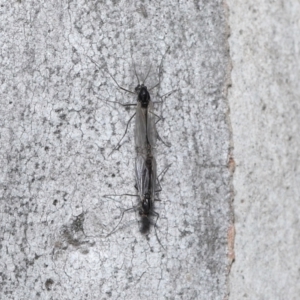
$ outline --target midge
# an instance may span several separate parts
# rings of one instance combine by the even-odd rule
[[[156,123],[160,121],[161,117],[154,113],[154,103],[161,103],[164,101],[152,101],[151,97],[149,92],[155,88],[160,85],[161,72],[164,55],[162,58],[159,68],[159,82],[155,85],[149,89],[146,87],[145,82],[149,76],[151,69],[151,65],[144,79],[141,84],[134,65],[134,69],[138,84],[133,91],[127,89],[119,85],[115,78],[108,72],[107,72],[118,87],[122,90],[131,94],[137,95],[137,103],[124,103],[117,101],[105,100],[108,102],[113,103],[117,103],[125,107],[136,106],[136,112],[132,115],[127,123],[124,134],[109,155],[111,155],[115,150],[120,148],[120,145],[128,130],[129,124],[136,115],[135,126],[135,144],[137,148],[143,147],[147,141],[151,146],[155,148],[157,139],[158,139],[168,147],[170,147],[170,144],[163,141],[159,135],[156,129]],[[89,57],[90,60],[100,69],[97,63],[95,62]],[[160,97],[162,98],[170,94],[170,92]],[[167,54],[169,47],[166,52]]]
[[[140,202],[139,213],[142,218],[148,218],[152,214],[158,216],[158,213],[154,212],[154,201],[158,201],[160,200],[155,198],[157,194],[161,191],[161,187],[157,178],[157,170],[156,161],[154,157],[149,153],[146,157],[142,154],[138,154],[136,160],[135,170],[137,191],[138,191],[138,195]]]
[[[131,210],[138,211],[140,217],[141,225],[140,229],[141,233],[146,233],[150,230],[150,226],[153,225],[155,230],[155,234],[158,241],[164,249],[157,235],[156,228],[156,224],[159,218],[159,214],[154,210],[154,205],[155,201],[160,201],[157,194],[161,191],[161,187],[157,175],[156,159],[152,156],[150,146],[147,155],[138,153],[136,160],[135,167],[135,173],[137,194],[109,195],[105,195],[106,197],[115,196],[131,196],[138,197],[138,202],[139,202],[136,206],[123,210],[119,221],[112,231],[106,235],[109,236],[115,232],[118,228],[122,221],[125,213]],[[152,221],[153,216],[157,218]]]
[[[162,190],[158,177],[163,175],[168,169],[171,165],[168,165],[162,173],[157,177],[157,166],[155,156],[155,151],[147,141],[146,144],[137,151],[137,154],[135,166],[135,173],[136,187],[138,194],[139,202],[138,209],[141,220],[142,225],[140,229],[141,233],[146,233],[149,229],[151,225],[154,225],[155,233],[157,240],[164,249],[157,235],[156,228],[156,224],[159,218],[159,214],[154,210],[154,205],[155,201],[161,201],[158,197],[158,193]],[[154,224],[151,219],[152,215],[156,217]]]
[[[123,103],[116,101],[108,101],[110,102],[117,103],[125,107],[132,106],[136,106],[136,111],[131,117],[127,123],[125,131],[122,137],[114,148],[110,154],[115,150],[119,148],[121,142],[125,136],[128,130],[129,125],[131,121],[135,115],[135,145],[137,149],[143,148],[145,144],[149,143],[151,147],[155,148],[157,139],[164,143],[167,147],[170,147],[170,144],[163,141],[159,135],[156,129],[156,123],[160,121],[161,117],[154,113],[154,103],[162,103],[162,101],[152,101],[149,91],[160,85],[160,78],[159,82],[148,90],[147,86],[145,84],[151,69],[150,67],[146,76],[142,83],[140,82],[135,69],[135,74],[139,83],[138,84],[135,89],[135,92],[133,92],[120,86],[116,80],[110,75],[118,87],[123,90],[132,94],[137,94],[137,103]]]

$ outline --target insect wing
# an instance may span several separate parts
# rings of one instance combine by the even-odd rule
[[[137,103],[136,112],[135,132],[135,145],[137,149],[142,149],[146,147],[147,139],[146,132],[147,134],[146,120],[146,116],[144,110],[141,106],[141,103],[139,102]]]
[[[138,155],[136,159],[135,172],[136,176],[136,180],[138,192],[141,201],[142,198],[143,200],[144,195],[146,192],[148,188],[149,184],[149,171],[146,166],[146,162],[144,157],[142,155]]]
[[[157,168],[156,161],[154,157],[152,157],[152,166],[151,183],[151,197],[153,202],[155,200],[155,196],[157,184]]]
[[[156,146],[157,136],[156,126],[155,122],[154,105],[152,101],[150,101],[148,105],[147,114],[147,135],[148,141],[152,148],[153,148]]]

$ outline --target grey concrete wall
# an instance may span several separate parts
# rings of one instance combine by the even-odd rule
[[[231,271],[230,280],[230,299],[299,299],[300,291],[300,261],[299,257],[300,241],[300,226],[299,222],[300,210],[300,140],[299,136],[300,126],[300,21],[300,1],[229,1],[231,36],[229,40],[232,63],[232,86],[229,91],[229,97],[234,145],[234,156],[236,163],[236,171],[234,175],[235,198],[234,203],[236,235],[235,251],[236,259]]]
[[[299,23],[300,7],[299,1],[246,1],[163,1],[47,1],[2,1],[0,6],[1,52],[0,159],[2,170],[0,177],[1,213],[0,250],[0,299],[299,299],[299,201],[300,197],[299,152],[299,105],[300,87]],[[161,84],[151,92],[154,101],[161,95],[173,91],[155,111],[163,118],[157,125],[161,137],[172,143],[169,149],[160,142],[157,151],[158,172],[172,164],[161,180],[160,202],[155,203],[155,209],[160,215],[156,227],[141,235],[138,212],[127,211],[116,233],[106,236],[117,225],[124,210],[137,205],[136,197],[103,195],[135,194],[134,169],[135,154],[132,123],[120,149],[109,155],[120,139],[133,112],[109,101],[136,102],[136,97],[117,88],[109,73],[124,87],[133,90],[137,83],[133,67],[134,61],[141,78],[153,65],[146,83],[150,88],[158,82],[159,66],[162,61]],[[236,233],[233,224],[233,207]]]
[[[5,1],[0,5],[1,51],[1,234],[1,299],[224,299],[228,292],[228,275],[232,252],[233,232],[231,204],[232,198],[232,164],[230,158],[232,147],[230,124],[228,116],[227,86],[230,79],[230,65],[228,47],[227,11],[223,1],[141,1],[21,1]],[[162,181],[163,190],[155,207],[160,216],[157,222],[156,235],[154,228],[144,236],[139,231],[139,215],[131,211],[126,213],[117,231],[106,237],[119,221],[123,210],[138,204],[135,197],[103,197],[107,194],[135,193],[134,162],[135,156],[132,125],[120,149],[108,156],[122,135],[132,112],[108,101],[135,102],[135,97],[118,89],[107,71],[126,87],[133,90],[137,83],[132,66],[134,60],[138,70],[145,74],[151,61],[153,68],[146,83],[151,87],[158,82],[158,67],[165,53],[160,87],[152,93],[154,99],[158,99],[157,92],[161,95],[173,91],[162,105],[157,105],[157,113],[164,118],[158,125],[159,134],[173,145],[169,149],[160,143],[157,150],[158,172],[162,171],[168,164],[172,164]],[[97,68],[90,58],[97,62]]]

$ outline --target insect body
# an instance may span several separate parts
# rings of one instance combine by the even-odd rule
[[[119,148],[121,142],[127,133],[128,127],[130,123],[135,115],[135,146],[138,148],[144,147],[145,143],[149,143],[152,147],[156,147],[157,138],[162,141],[165,145],[169,147],[170,145],[162,140],[159,136],[155,125],[161,118],[154,113],[154,103],[151,99],[149,91],[154,88],[155,86],[148,90],[144,83],[143,83],[138,85],[135,89],[135,93],[137,94],[137,103],[128,103],[124,104],[117,102],[124,106],[136,106],[136,112],[132,115],[127,123],[125,131],[122,137],[114,148],[111,153],[115,150]],[[134,93],[130,91],[123,88],[119,86],[119,87],[128,92]],[[114,102],[113,100],[109,102]]]
[[[159,191],[158,186],[156,162],[155,158],[152,156],[150,150],[147,155],[139,153],[137,155],[135,169],[136,181],[136,185],[138,192],[139,201],[140,203],[138,207],[139,213],[142,221],[142,225],[141,232],[147,232],[151,224],[151,216],[157,216],[156,222],[160,214],[154,211],[154,201],[157,200],[156,196]],[[154,225],[155,227],[156,221]]]
[[[136,161],[135,174],[136,172],[136,181],[137,185],[138,195],[140,199],[141,206],[139,212],[141,216],[147,216],[151,214],[153,207],[153,201],[155,200],[157,175],[156,170],[156,161],[154,157],[145,157],[142,155],[138,154]]]
[[[154,201],[160,201],[156,197],[158,192],[161,190],[157,175],[156,159],[152,156],[150,151],[147,153],[143,152],[137,153],[135,164],[135,173],[136,183],[137,195],[126,194],[120,195],[105,195],[106,197],[115,196],[133,196],[138,197],[138,201],[139,203],[135,206],[124,210],[120,219],[120,220],[116,226],[107,236],[111,235],[117,229],[123,218],[125,212],[132,210],[138,211],[141,218],[141,226],[140,231],[144,233],[148,232],[152,223],[151,216],[156,216],[157,218],[154,224],[154,228],[158,219],[159,215],[158,213],[154,211]],[[156,234],[156,228],[155,231]]]
[[[150,94],[148,100],[138,97],[138,102],[136,107],[135,130],[135,144],[137,151],[144,150],[150,146],[151,148],[155,148],[158,135],[155,124],[155,115],[153,111],[154,109],[154,105],[150,98]],[[145,90],[148,94],[146,87],[143,86],[141,91]]]
[[[148,143],[155,148],[157,139],[158,139],[168,147],[170,147],[170,144],[163,141],[156,130],[156,123],[162,119],[154,113],[154,103],[162,103],[162,101],[152,101],[149,92],[155,88],[160,85],[160,78],[163,60],[164,56],[163,55],[159,68],[159,82],[155,85],[148,89],[144,84],[147,79],[151,69],[151,65],[147,74],[141,84],[137,73],[135,69],[135,74],[139,82],[134,91],[129,90],[119,85],[115,78],[108,72],[108,73],[117,86],[122,90],[131,94],[137,95],[137,103],[122,103],[118,101],[105,100],[112,103],[117,103],[125,107],[136,106],[136,112],[132,115],[127,123],[125,131],[122,137],[117,144],[113,149],[109,155],[110,156],[112,152],[120,147],[121,142],[127,133],[128,127],[132,119],[136,114],[135,137],[135,143],[137,148],[145,144],[145,139],[147,135],[148,139]],[[101,70],[101,67],[92,59],[89,56],[88,58]],[[160,98],[165,97],[168,93]],[[169,47],[166,52],[168,53]]]
[[[157,136],[153,111],[153,104],[146,86],[143,84],[139,85],[134,89],[138,94],[138,101],[136,109],[135,136],[135,145],[137,153],[135,171],[137,188],[141,206],[139,212],[141,217],[147,217],[152,213],[154,200],[155,196],[156,180],[157,175],[156,170],[156,161],[154,155]]]
[[[135,134],[135,143],[137,155],[136,160],[135,171],[136,183],[140,204],[139,209],[139,213],[142,219],[142,227],[141,232],[147,232],[151,223],[150,219],[151,215],[160,216],[154,210],[154,203],[157,190],[157,171],[155,155],[155,149],[157,137],[158,136],[155,125],[155,116],[153,112],[153,103],[150,99],[150,96],[145,85],[140,85],[135,89],[139,91],[139,96],[136,111]]]

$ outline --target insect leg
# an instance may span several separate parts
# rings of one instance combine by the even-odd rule
[[[156,87],[160,85],[160,82],[158,83],[149,89],[147,90],[150,91]]]
[[[159,216],[159,214],[157,212],[153,211],[152,212],[153,215],[157,216],[156,220],[154,224],[155,235],[156,235],[157,240],[164,250],[166,250],[164,246],[162,244],[159,238],[158,237],[156,227],[157,229],[157,225],[156,224],[158,220]]]
[[[177,89],[176,89],[174,90],[173,90],[164,94],[165,95],[159,96],[158,94],[158,97],[162,99],[162,98],[166,97],[167,98],[168,97],[173,93],[177,91]],[[151,101],[154,103],[163,103],[164,102],[164,98],[163,100],[157,101]]]
[[[112,103],[117,103],[125,107],[134,106],[138,105],[135,103],[122,103],[118,101],[106,100],[104,101]]]
[[[158,175],[159,178],[160,176],[162,181],[165,174],[166,174],[170,167],[171,167],[172,163],[168,165],[167,164],[167,168],[166,166],[163,171]]]
[[[128,130],[128,127],[131,121],[135,115],[137,113],[134,113],[131,117],[127,123],[125,132],[122,137],[118,143],[114,148],[109,155],[110,156],[113,152],[114,151],[117,149],[120,144],[122,140],[125,136]]]
[[[166,142],[160,137],[158,133],[157,132],[157,137],[165,146],[170,147],[171,147],[171,143],[167,142]]]
[[[156,180],[157,182],[156,186],[157,186],[159,187],[155,190],[155,194],[156,194],[162,191],[161,183],[160,183],[163,179],[164,175],[165,175],[172,164],[169,164],[158,176]],[[156,201],[162,201],[159,199],[153,199]],[[161,177],[161,179],[158,178]]]
[[[106,235],[106,237],[107,237],[114,233],[120,224],[122,220],[125,213],[125,212],[136,209],[138,207],[134,207],[127,209],[122,212],[121,218],[117,225],[111,232]]]
[[[171,143],[167,142],[166,142],[161,138],[156,129],[155,128],[157,137],[165,146],[170,147],[171,147]],[[162,118],[153,112],[151,110],[150,113],[158,118],[158,120],[154,123],[157,124],[161,119],[162,121]]]
[[[102,196],[107,198],[112,197],[118,196],[116,197],[127,196],[133,196],[138,197],[138,195],[134,194],[125,194],[119,195],[113,194],[109,195],[111,194],[107,194]]]

